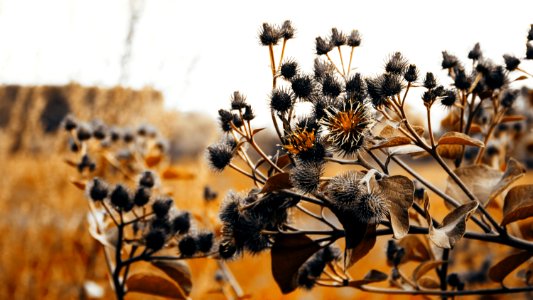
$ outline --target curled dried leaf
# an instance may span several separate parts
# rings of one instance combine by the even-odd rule
[[[399,146],[412,144],[412,142],[410,138],[403,136],[397,136],[386,139],[385,141],[384,141],[372,147],[371,149],[379,149]]]
[[[418,285],[418,286],[424,289],[438,289],[440,288],[440,284],[435,278],[428,276],[423,276],[416,282]]]
[[[378,282],[384,281],[388,279],[388,275],[380,271],[372,269],[367,273],[363,279],[359,280],[353,280],[348,283],[348,286],[358,288],[356,287],[360,287],[363,285]]]
[[[437,149],[438,154],[442,157],[444,158],[451,159],[455,159],[460,157],[463,153],[463,148],[465,148],[461,145],[454,145],[449,144],[445,145],[440,145]]]
[[[533,256],[533,253],[528,251],[520,251],[509,256],[503,259],[489,269],[488,275],[490,279],[496,282],[502,282],[505,278],[508,275],[522,264],[528,260]]]
[[[277,191],[283,189],[287,189],[292,188],[292,184],[290,180],[290,176],[289,173],[284,172],[282,173],[278,173],[274,175],[269,178],[268,179],[260,192],[261,193],[265,193]]]
[[[394,238],[399,239],[407,235],[409,228],[409,215],[408,211],[414,200],[414,183],[407,177],[399,175],[391,176],[385,177],[378,181],[377,182],[381,196],[387,201],[390,210],[389,215],[390,220],[393,231]]]
[[[523,165],[513,158],[510,158],[506,165],[506,169],[498,183],[493,187],[489,196],[489,201],[495,198],[511,185],[513,183],[525,175],[526,170]]]
[[[423,276],[433,269],[435,269],[444,263],[443,261],[425,261],[418,265],[413,272],[412,277],[413,281],[416,282]]]
[[[533,185],[518,185],[520,186],[513,187],[507,194],[504,201],[503,214],[503,219],[500,225],[504,226],[510,223],[520,220],[528,218],[533,216]]]
[[[461,145],[468,146],[483,147],[485,146],[483,142],[479,140],[473,138],[463,133],[452,131],[453,132],[448,132],[442,135],[438,141],[437,146],[446,145]]]
[[[274,279],[280,288],[283,294],[289,293],[295,290],[298,286],[298,272],[301,266],[314,254],[322,248],[318,243],[314,241],[304,234],[299,234],[290,236],[282,235],[276,236],[271,252],[271,268]]]
[[[471,200],[470,202],[462,205],[450,212],[444,219],[441,225],[436,228],[432,225],[432,222],[427,222],[430,224],[429,229],[429,238],[435,245],[441,248],[450,249],[462,238],[466,230],[466,222],[470,216],[478,207],[478,203]]]
[[[346,238],[347,240],[346,243],[347,245],[345,251],[344,266],[346,270],[353,265],[367,254],[369,253],[374,246],[376,242],[376,225],[369,225],[366,227],[366,231],[363,231],[364,235],[360,241],[355,244],[355,246],[348,247],[348,240],[349,238],[347,234]],[[354,243],[353,241],[350,241],[350,245]]]
[[[135,292],[170,298],[175,299],[187,299],[187,297],[180,288],[171,281],[167,279],[156,274],[151,273],[147,272],[143,272],[134,274],[128,277],[126,281],[126,285],[129,292]]]
[[[172,260],[155,260],[157,261],[152,261],[152,265],[163,271],[166,274],[176,283],[180,286],[186,296],[190,295],[192,288],[192,283],[191,274],[190,270],[188,266],[184,261]]]
[[[426,244],[419,235],[407,235],[401,239],[398,243],[399,246],[403,248],[405,252],[400,263],[404,263],[410,261],[417,261],[422,262],[431,259],[431,255],[429,250]]]

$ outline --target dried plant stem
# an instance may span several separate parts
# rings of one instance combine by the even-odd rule
[[[233,275],[233,274],[229,269],[224,261],[218,260],[217,259],[217,263],[224,276],[228,282],[234,293],[237,297],[239,299],[243,298],[245,296],[243,291],[238,282]]]
[[[430,138],[430,144],[432,149],[435,149],[436,147],[434,139],[434,136],[432,128],[431,119],[431,107],[429,106],[427,106],[427,120],[428,130],[428,134]]]
[[[328,59],[328,60],[334,67],[338,74],[344,77],[344,75],[339,69],[335,63],[333,61],[329,55],[329,53],[327,53],[325,54]]]
[[[338,46],[337,47],[339,54],[339,56],[342,68],[342,74],[344,78],[346,74],[345,67],[343,59],[342,50],[341,52],[341,48],[342,47]]]
[[[533,291],[533,286],[523,287],[510,288],[500,287],[502,288],[484,289],[467,290],[459,291],[448,291],[426,290],[407,290],[391,289],[371,286],[367,285],[364,285],[357,288],[361,290],[372,293],[388,294],[405,295],[420,295],[448,297],[458,296],[475,295],[492,295],[503,294],[520,293],[529,291]],[[327,285],[333,287],[342,287],[342,285]]]
[[[286,44],[288,40],[284,38],[283,41],[281,52],[277,69],[278,73],[281,69],[281,67],[285,52]]]
[[[351,48],[349,62],[347,70],[347,75],[350,75],[352,62],[354,50],[355,50],[355,47],[352,46]]]

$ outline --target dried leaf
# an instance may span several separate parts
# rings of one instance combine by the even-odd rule
[[[161,177],[162,179],[169,180],[191,180],[195,178],[196,176],[194,173],[179,169],[175,167],[168,167],[162,172]]]
[[[420,236],[416,235],[407,235],[401,239],[397,244],[404,249],[405,253],[402,258],[401,263],[405,263],[409,261],[417,261],[422,262],[431,259],[431,254],[426,245]]]
[[[418,146],[414,145],[403,145],[401,146],[389,147],[388,150],[389,155],[401,155],[405,154],[414,155],[418,155],[426,153],[426,151]]]
[[[304,234],[299,234],[290,236],[282,235],[275,236],[275,241],[271,250],[271,266],[274,279],[280,288],[283,294],[289,293],[295,290],[298,286],[298,272],[301,266],[314,254],[322,248],[318,243],[314,241]]]
[[[523,115],[506,115],[501,119],[500,123],[511,122],[516,122],[521,121],[526,119],[527,118]]]
[[[145,157],[145,163],[147,166],[147,167],[151,168],[159,164],[162,160],[163,156],[161,154],[157,154],[155,155],[149,155]]]
[[[475,123],[472,123],[470,128],[470,132],[471,134],[480,133],[482,132],[482,129],[480,125]]]
[[[259,129],[254,129],[252,132],[252,136],[254,136],[258,133],[265,129],[266,128],[257,128]]]
[[[460,145],[440,145],[437,149],[438,154],[442,157],[444,158],[451,159],[455,159],[460,157],[463,153],[464,147]]]
[[[363,279],[359,280],[353,280],[349,282],[348,286],[358,288],[356,287],[360,287],[363,285],[378,282],[384,281],[388,279],[388,275],[380,271],[372,269],[367,273]]]
[[[435,245],[441,248],[452,249],[456,242],[460,240],[466,231],[466,221],[477,208],[479,204],[471,200],[470,202],[462,205],[450,212],[444,219],[442,223],[438,228],[434,228],[431,221],[430,223],[429,232],[429,238]]]
[[[393,230],[394,238],[399,239],[407,235],[409,228],[409,215],[408,211],[414,200],[414,184],[409,178],[399,175],[391,176],[385,177],[378,181],[377,181],[380,193],[388,202],[390,210],[389,216],[391,224]]]
[[[442,135],[438,141],[437,146],[437,147],[443,145],[461,145],[470,146],[483,147],[485,146],[483,142],[479,140],[473,138],[463,133],[452,131],[453,132],[448,132]]]
[[[291,163],[291,161],[289,155],[286,154],[281,156],[277,159],[276,164],[279,168],[283,168]]]
[[[191,274],[190,270],[188,266],[185,262],[176,260],[158,260],[156,261],[152,261],[152,264],[156,267],[161,270],[171,278],[174,282],[178,284],[186,295],[190,295],[192,288],[192,283]]]
[[[86,185],[86,181],[82,180],[71,180],[71,183],[79,189],[83,191],[85,191]]]
[[[440,284],[437,280],[432,277],[428,276],[423,276],[416,282],[418,285],[424,289],[438,289],[440,288]]]
[[[518,185],[520,186],[513,187],[507,194],[504,201],[503,214],[503,219],[500,225],[504,226],[510,223],[520,220],[528,218],[533,216],[533,185]]]
[[[489,197],[489,202],[500,194],[506,189],[514,182],[521,178],[524,174],[525,176],[526,170],[522,164],[521,164],[513,158],[510,158],[507,164],[506,169],[499,182],[492,188],[491,193]]]
[[[389,138],[400,135],[400,133],[398,129],[390,125],[386,125],[380,132],[378,136],[382,138],[388,139]]]
[[[392,137],[372,147],[371,149],[379,149],[404,145],[412,144],[412,142],[410,138],[403,136],[395,136],[397,137]]]
[[[529,78],[525,75],[522,75],[513,80],[513,82],[516,81],[525,80]]]
[[[346,242],[345,257],[344,266],[346,270],[353,265],[367,254],[369,253],[374,246],[376,242],[376,225],[368,225],[361,240],[357,242],[352,246],[354,243],[353,239],[349,241],[348,233],[346,236]],[[350,245],[350,247],[347,246]]]
[[[488,203],[491,192],[491,188],[497,185],[503,174],[502,172],[491,168],[485,165],[473,165],[456,169],[454,172],[483,205]],[[455,182],[451,177],[448,177],[447,182],[447,187],[445,193],[455,199],[462,204],[471,202],[471,201],[459,186]]]
[[[126,285],[129,292],[135,292],[153,295],[175,299],[188,299],[183,293],[178,286],[177,286],[171,281],[158,275],[152,273],[144,272],[142,273],[137,273],[130,276],[126,281]]]
[[[413,272],[412,277],[413,281],[417,282],[419,279],[430,271],[436,268],[444,263],[443,261],[426,261],[417,266]]]
[[[490,279],[496,282],[502,282],[505,278],[508,275],[526,261],[533,256],[533,252],[527,251],[520,251],[509,256],[505,258],[489,269],[488,275]]]
[[[282,173],[278,173],[272,176],[267,180],[260,193],[264,193],[271,192],[283,189],[287,189],[292,188],[292,185],[290,179],[289,173],[284,172]]]

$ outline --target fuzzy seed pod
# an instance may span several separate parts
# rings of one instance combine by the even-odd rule
[[[195,238],[191,236],[185,236],[180,240],[178,244],[178,248],[182,256],[186,257],[190,257],[194,255],[198,250]]]
[[[92,200],[98,202],[96,201],[101,201],[106,198],[109,192],[107,184],[102,180],[98,178],[94,178],[89,186],[89,195]]]
[[[211,167],[215,170],[220,172],[224,170],[224,168],[230,164],[233,157],[233,150],[229,144],[223,143],[217,143],[212,145],[207,148],[208,161],[210,162]]]
[[[163,218],[167,216],[174,203],[172,198],[163,198],[155,201],[152,205],[152,209],[155,215],[159,218]]]
[[[144,238],[145,240],[145,244],[147,248],[155,251],[160,250],[165,245],[166,237],[166,233],[161,230],[150,230],[146,235]]]
[[[305,193],[311,193],[316,192],[318,188],[320,183],[320,178],[324,171],[324,163],[306,162],[301,162],[291,170],[290,177],[291,182],[295,188]]]

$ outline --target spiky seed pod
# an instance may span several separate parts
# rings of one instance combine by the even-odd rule
[[[517,69],[520,64],[520,59],[519,59],[516,57],[511,55],[505,54],[503,57],[505,62],[506,68],[509,71],[513,71]]]
[[[190,257],[192,256],[198,251],[196,241],[194,237],[192,236],[185,236],[180,240],[178,244],[178,248],[180,252],[183,257]]]
[[[490,73],[494,68],[494,64],[488,59],[481,59],[476,66],[476,71],[486,77],[487,75],[488,77]]]
[[[400,93],[403,88],[402,82],[400,76],[395,74],[384,74],[382,77],[380,91],[381,89],[382,94],[387,97],[393,96],[399,93]]]
[[[530,42],[528,42],[526,46],[526,59],[531,59],[529,60],[533,59],[533,44]]]
[[[361,37],[358,30],[352,30],[347,40],[347,45],[351,47],[356,47],[360,46],[361,42]]]
[[[386,72],[394,74],[401,75],[403,74],[406,68],[408,63],[407,61],[400,52],[397,52],[392,55],[389,58],[385,65],[385,68]]]
[[[96,201],[101,201],[106,198],[109,192],[108,185],[104,181],[99,178],[94,178],[90,183],[88,186],[89,196],[93,201],[98,202]]]
[[[336,80],[334,76],[328,75],[327,74],[322,83],[322,93],[326,96],[328,96],[334,98],[340,95],[340,94],[342,90],[342,86],[340,82]]]
[[[279,29],[275,26],[267,23],[263,23],[261,28],[259,32],[259,38],[260,42],[263,46],[276,45],[281,37],[281,33]]]
[[[528,41],[532,41],[533,39],[533,24],[530,24],[530,28],[528,32],[527,39]]]
[[[227,110],[221,109],[218,111],[220,124],[223,131],[226,132],[231,131],[231,123],[233,120],[233,114]]]
[[[455,103],[457,99],[457,96],[455,91],[451,90],[447,90],[445,93],[447,94],[441,99],[441,104],[446,107],[452,107]]]
[[[67,115],[63,121],[63,126],[66,131],[70,131],[76,129],[78,124],[74,117],[73,117],[69,115],[68,116]]]
[[[204,233],[200,233],[196,238],[196,244],[198,251],[202,252],[203,253],[207,253],[212,249],[214,242],[214,234],[211,232],[208,232]]]
[[[233,242],[229,240],[224,240],[220,243],[219,248],[219,255],[222,259],[226,260],[230,259],[234,257],[238,250]]]
[[[168,214],[174,203],[172,198],[161,198],[157,200],[152,204],[152,210],[156,217],[160,218],[164,218],[169,215]]]
[[[309,150],[313,147],[316,141],[315,130],[300,129],[296,129],[285,137],[284,148],[290,153],[296,155]]]
[[[293,77],[297,75],[299,69],[298,64],[295,60],[289,59],[282,63],[280,70],[281,75],[287,80],[289,80],[293,78]]]
[[[84,124],[79,124],[76,131],[76,135],[78,140],[80,141],[84,141],[88,140],[92,137],[92,133],[93,134],[91,129],[88,125]]]
[[[416,66],[417,65],[412,64],[410,65],[409,65],[404,75],[404,79],[408,82],[412,83],[416,81],[418,78],[418,70]]]
[[[289,20],[285,20],[280,29],[280,31],[281,37],[282,37],[286,40],[288,40],[294,38],[295,33],[295,29],[293,26],[291,21]]]
[[[501,88],[508,83],[507,74],[503,66],[495,66],[491,71],[485,79],[485,82],[487,86],[491,89],[499,89]]]
[[[151,194],[150,189],[145,187],[139,186],[141,187],[138,187],[135,193],[134,198],[133,200],[135,205],[141,207],[145,205],[149,202]]]
[[[255,117],[255,115],[251,106],[250,105],[246,105],[245,108],[245,110],[242,116],[243,120],[248,121],[250,121],[254,119]]]
[[[371,99],[371,101],[374,107],[378,108],[386,105],[387,102],[385,97],[381,89],[381,83],[383,79],[381,75],[378,77],[365,79],[365,81],[367,85],[367,90],[369,95]]]
[[[326,75],[332,75],[334,72],[334,67],[329,61],[320,59],[321,58],[315,58],[313,68],[315,80],[320,81],[324,79]]]
[[[332,44],[337,47],[339,47],[345,45],[347,41],[347,37],[346,36],[342,31],[338,31],[338,29],[336,28],[332,28],[332,32],[331,37],[330,39]]]
[[[361,177],[357,171],[351,170],[340,174],[332,178],[327,186],[327,191],[328,195],[334,202],[339,203],[349,203],[353,202],[360,196],[362,188],[363,188],[360,183]]]
[[[520,92],[519,90],[506,90],[501,97],[501,105],[506,108],[511,108],[513,104],[517,98]]]
[[[233,150],[231,146],[225,143],[217,143],[212,145],[207,148],[208,161],[209,161],[211,167],[215,170],[220,172],[224,170],[224,168],[230,164],[233,157]]]
[[[151,188],[155,185],[155,174],[151,171],[144,171],[141,175],[139,179],[139,185],[144,187]]]
[[[172,230],[172,225],[169,220],[168,216],[164,215],[166,216],[152,218],[150,221],[150,229],[153,230],[160,230],[169,235],[173,233]]]
[[[312,193],[317,191],[320,183],[320,178],[323,174],[324,170],[324,163],[308,162],[300,162],[290,171],[290,180],[294,187],[299,190],[305,193]]]
[[[165,244],[166,238],[166,234],[164,231],[160,230],[151,230],[145,235],[144,240],[145,238],[145,244],[147,248],[155,251],[160,250]]]
[[[270,108],[278,112],[283,113],[287,112],[293,107],[294,103],[294,95],[289,90],[282,88],[278,88],[273,90],[270,96]]]
[[[179,234],[183,234],[188,232],[191,226],[190,214],[189,212],[185,212],[180,214],[179,214],[174,217],[171,222],[172,224],[172,229],[174,233]]]
[[[303,264],[298,271],[298,275],[297,279],[298,285],[306,289],[310,289],[314,287],[316,280],[320,277],[324,270],[327,264],[335,260],[340,259],[341,255],[339,249],[329,246],[322,249],[316,253]]]
[[[295,96],[301,99],[305,99],[311,95],[314,89],[313,81],[312,80],[310,76],[304,75],[300,75],[302,76],[297,76],[292,79],[291,82],[291,86]]]
[[[437,82],[435,77],[433,73],[429,72],[427,72],[425,77],[424,80],[424,87],[428,89],[432,89],[436,87],[437,86]]]
[[[110,139],[112,142],[116,142],[120,140],[121,138],[121,134],[118,128],[115,127],[111,127],[109,135],[110,135]]]
[[[447,69],[454,68],[459,66],[459,61],[457,57],[451,54],[450,54],[446,51],[442,51],[442,57],[443,57],[441,65],[443,69]]]
[[[106,125],[100,122],[99,122],[93,125],[93,135],[96,139],[101,141],[102,140],[106,138],[107,134],[107,129]]]
[[[318,55],[325,55],[331,51],[333,47],[333,44],[329,41],[328,40],[321,37],[317,37],[315,41],[315,47],[317,56]]]
[[[240,91],[235,91],[231,97],[231,108],[234,110],[239,110],[245,108],[246,104],[246,97],[239,92]]]
[[[326,130],[324,137],[332,146],[334,150],[342,155],[347,156],[356,153],[363,143],[364,138],[373,122],[372,117],[364,103],[348,103],[341,109],[333,107],[327,110],[326,111],[326,117],[322,119],[320,123]]]
[[[371,224],[375,224],[382,220],[386,216],[388,212],[387,208],[387,204],[381,196],[374,193],[365,193],[358,199],[357,203],[357,211],[358,219],[364,223]]]
[[[124,185],[118,184],[111,193],[110,198],[111,203],[114,207],[123,211],[130,211],[133,206],[133,202],[131,198],[130,194],[128,190]]]
[[[345,88],[348,100],[349,99],[354,100],[357,102],[363,102],[367,97],[367,86],[360,73],[356,73],[349,78],[346,83],[346,87]]]
[[[96,169],[96,165],[95,163],[88,154],[84,154],[82,157],[81,161],[78,163],[77,168],[80,173],[81,173],[86,169],[87,169],[91,172],[92,172]]]
[[[476,43],[473,48],[473,49],[469,51],[468,56],[468,58],[474,60],[474,61],[479,60],[482,56],[482,52],[479,43]]]
[[[458,68],[457,70],[456,68],[454,83],[457,89],[464,90],[469,90],[471,86],[471,78],[469,78],[466,74],[464,69],[460,68]]]

